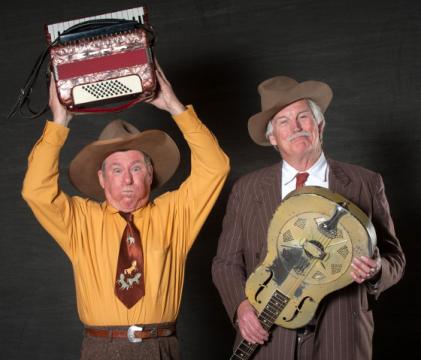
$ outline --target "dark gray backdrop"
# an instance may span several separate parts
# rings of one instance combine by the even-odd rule
[[[184,359],[227,359],[230,353],[233,331],[211,281],[210,268],[215,251],[228,194],[234,181],[242,174],[275,162],[278,157],[272,149],[258,147],[249,139],[246,127],[248,117],[260,110],[256,87],[260,81],[277,74],[290,75],[298,80],[317,79],[329,83],[334,91],[333,101],[326,114],[325,151],[329,156],[373,169],[383,174],[397,231],[408,258],[407,272],[402,282],[383,295],[375,307],[376,331],[374,340],[375,360],[395,359],[418,342],[421,334],[418,326],[417,275],[420,270],[417,228],[421,195],[419,187],[421,95],[419,66],[421,31],[421,4],[415,1],[345,0],[326,1],[294,0],[243,1],[235,0],[154,0],[139,2],[132,0],[71,0],[63,2],[18,0],[1,3],[0,55],[1,97],[0,107],[1,149],[2,158],[0,184],[1,227],[0,256],[0,359],[78,359],[82,328],[77,316],[70,263],[55,243],[38,224],[21,198],[20,193],[28,153],[41,132],[48,115],[36,120],[5,117],[36,58],[45,45],[43,31],[44,24],[120,10],[146,4],[150,11],[150,21],[157,31],[156,54],[181,100],[193,104],[203,120],[215,134],[231,159],[232,171],[223,192],[189,256],[183,302],[179,319],[179,331]],[[189,154],[178,130],[166,114],[142,103],[131,110],[115,115],[79,117],[71,123],[71,134],[62,154],[62,187],[70,193],[74,193],[65,176],[69,162],[81,147],[94,139],[109,120],[118,117],[131,121],[139,128],[161,128],[171,133],[183,152],[181,168],[164,190],[174,189],[189,172]],[[46,100],[45,91],[41,86],[36,92],[39,106]]]

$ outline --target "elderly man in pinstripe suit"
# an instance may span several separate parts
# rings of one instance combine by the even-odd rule
[[[394,229],[382,179],[379,174],[358,166],[343,163],[325,157],[322,148],[322,138],[325,122],[323,115],[332,98],[332,91],[327,84],[317,81],[306,81],[299,83],[293,79],[283,76],[277,76],[261,83],[258,88],[263,110],[249,119],[248,127],[251,138],[259,145],[273,145],[281,155],[281,162],[248,174],[237,181],[230,195],[216,256],[213,261],[212,275],[230,319],[237,330],[237,343],[243,338],[252,343],[260,344],[253,359],[302,360],[367,360],[372,358],[372,341],[374,326],[370,299],[377,299],[382,292],[398,282],[404,273],[405,257]],[[267,252],[266,245],[267,231],[272,215],[284,197],[296,187],[296,179],[305,173],[306,184],[325,187],[344,196],[360,207],[373,222],[377,235],[377,248],[373,258],[362,257],[353,259],[351,276],[355,279],[352,284],[325,297],[311,323],[304,328],[295,330],[286,329],[278,326],[274,328],[270,335],[264,330],[245,294],[245,283],[249,275],[263,260]]]

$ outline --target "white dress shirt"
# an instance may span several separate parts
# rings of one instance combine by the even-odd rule
[[[304,172],[310,173],[305,183],[305,186],[320,186],[325,188],[329,187],[328,179],[329,167],[323,152],[322,151],[321,155],[314,165]],[[296,175],[300,172],[284,160],[282,163],[282,199],[289,193],[296,189]]]

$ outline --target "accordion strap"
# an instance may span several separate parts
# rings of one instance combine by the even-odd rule
[[[146,100],[150,98],[141,98],[140,97],[135,99],[134,99],[124,104],[112,107],[102,108],[80,108],[74,107],[72,108],[72,112],[77,113],[95,113],[114,112],[118,112],[127,109],[138,103]],[[152,99],[153,95],[151,95],[150,99],[151,97]]]
[[[148,41],[151,47],[154,45],[155,35],[154,29],[148,24],[141,24],[135,20],[115,19],[96,19],[92,20],[89,20],[72,26],[61,33],[57,40],[59,43],[63,43],[81,38],[82,37],[93,37],[107,33],[113,32],[115,33],[122,32],[136,28],[142,28],[148,35]]]
[[[38,110],[33,110],[30,106],[30,96],[32,92],[33,87],[37,80],[38,76],[43,64],[46,59],[51,47],[56,44],[54,42],[47,47],[39,56],[28,77],[23,88],[21,88],[16,102],[7,116],[7,119],[11,117],[18,111],[21,116],[25,118],[37,118],[48,110],[48,103],[42,109]],[[46,87],[48,92],[49,73],[47,71],[46,76]]]
[[[95,20],[90,20],[80,23],[74,25],[66,29],[62,34],[62,35],[66,35],[72,33],[78,32],[86,30],[90,30],[96,28],[101,28],[105,26],[130,23],[137,24],[137,21],[124,20],[120,19],[93,19]]]

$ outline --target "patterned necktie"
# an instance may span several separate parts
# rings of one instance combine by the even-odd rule
[[[296,178],[296,188],[297,190],[302,188],[307,179],[309,175],[309,173],[305,172],[301,173],[297,173]]]
[[[116,276],[115,294],[123,303],[128,308],[130,308],[137,303],[139,299],[143,297],[145,293],[143,268],[144,266],[142,249],[139,232],[136,228],[133,222],[133,215],[130,213],[126,213],[120,212],[120,215],[128,222],[124,230],[120,245]]]

